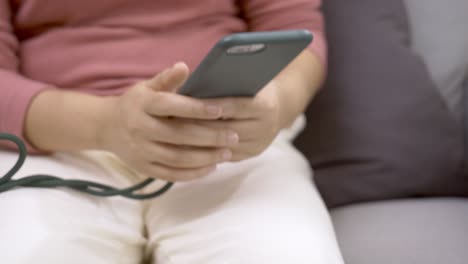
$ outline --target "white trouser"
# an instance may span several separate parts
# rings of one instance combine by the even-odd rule
[[[321,199],[311,180],[311,172],[305,159],[292,147],[285,132],[260,156],[238,163],[220,165],[216,171],[201,180],[176,184],[170,191],[159,198],[143,202],[133,201],[122,198],[99,198],[64,189],[39,189],[23,188],[0,194],[0,263],[11,264],[62,264],[66,263],[113,264],[139,264],[146,256],[158,264],[243,264],[251,263],[286,264],[343,264],[330,219]],[[136,182],[138,177],[113,155],[101,152],[82,152],[75,154],[58,153],[52,156],[30,156],[16,178],[26,175],[41,173],[55,175],[60,177],[90,180],[123,187]],[[0,151],[0,175],[16,161],[17,153]]]

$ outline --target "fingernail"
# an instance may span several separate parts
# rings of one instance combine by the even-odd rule
[[[213,105],[209,105],[207,106],[206,107],[206,112],[210,114],[211,115],[215,116],[219,116],[221,113],[221,108],[219,106]]]
[[[229,131],[227,137],[227,141],[229,145],[236,145],[239,141],[239,137],[237,133],[232,131]]]
[[[232,157],[232,152],[229,150],[225,150],[224,152],[223,150],[222,156],[222,160],[225,161],[230,161]]]
[[[173,71],[178,67],[180,67],[178,66],[182,63],[178,62],[174,64],[173,64],[171,68],[168,70]]]

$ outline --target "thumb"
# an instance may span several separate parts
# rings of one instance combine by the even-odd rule
[[[189,68],[184,62],[180,62],[175,64],[170,68],[166,69],[151,79],[147,80],[145,83],[146,86],[155,91],[176,92],[183,84],[187,80],[189,73]]]

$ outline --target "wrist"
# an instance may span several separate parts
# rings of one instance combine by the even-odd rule
[[[304,112],[311,99],[313,98],[318,91],[324,77],[323,74],[324,70],[322,65],[316,55],[306,50],[300,55],[274,79],[277,84],[278,96],[280,104],[280,121],[283,128],[291,126],[298,116]]]
[[[283,91],[286,90],[281,86],[285,84],[283,84],[276,80],[272,80],[271,85],[272,93],[275,97],[277,108],[276,115],[276,130],[280,130],[288,126],[289,122],[292,119],[291,114],[291,110],[290,112],[291,107],[288,105],[289,101],[287,100]]]
[[[57,151],[77,151],[89,149],[100,149],[99,137],[101,133],[100,128],[107,118],[109,105],[108,98],[58,89],[45,91],[36,96],[31,103],[26,116],[25,133],[26,136],[34,146],[41,150],[52,152]]]
[[[111,135],[116,126],[116,119],[118,106],[119,97],[113,96],[106,97],[102,97],[100,106],[97,117],[95,121],[96,122],[94,126],[95,130],[93,134],[94,134],[94,141],[95,149],[107,151],[112,151]]]

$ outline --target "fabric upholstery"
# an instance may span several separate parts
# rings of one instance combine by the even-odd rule
[[[449,0],[445,1],[431,0],[426,1],[422,4],[420,0],[405,0],[411,29],[411,46],[417,53],[421,55],[426,64],[431,75],[448,107],[459,121],[465,124],[465,169],[468,169],[468,110],[468,72],[468,23],[468,16],[465,14],[468,9],[468,1],[464,0]]]
[[[449,0],[445,1],[435,0],[428,0],[423,3],[419,0],[405,0],[411,31],[411,45],[414,51],[422,56],[432,77],[436,83],[442,97],[446,102],[448,106],[459,119],[463,114],[463,94],[464,84],[468,78],[468,26],[468,17],[466,13],[468,9],[468,1],[464,0]]]
[[[347,264],[413,264],[417,263],[432,264],[468,264],[468,253],[467,249],[468,241],[468,199],[417,199],[413,200],[402,200],[371,203],[349,206],[331,211],[340,245]]]
[[[441,195],[468,195],[468,177],[460,174],[463,158],[463,143],[462,126],[456,121],[439,92],[420,56],[413,52],[410,46],[409,31],[404,3],[400,1],[372,0],[361,0],[349,1],[329,0],[324,2],[324,11],[326,19],[330,52],[328,78],[322,91],[311,104],[307,112],[308,126],[296,142],[298,147],[305,153],[315,170],[315,180],[328,206],[333,207],[358,202],[410,197]]]

